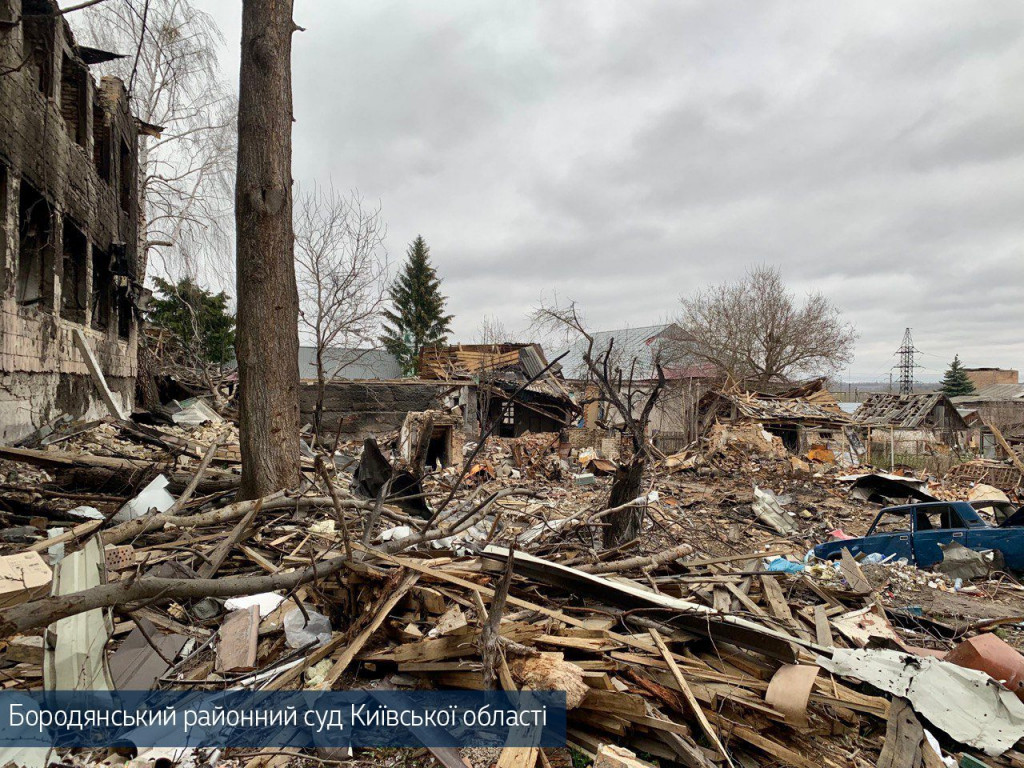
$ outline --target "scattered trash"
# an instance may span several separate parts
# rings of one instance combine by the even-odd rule
[[[246,610],[253,606],[258,607],[260,617],[266,617],[271,613],[284,601],[284,597],[275,593],[259,593],[261,594],[248,595],[227,599],[224,604],[225,609],[229,611],[235,611]]]
[[[201,398],[190,398],[192,399],[173,403],[181,409],[171,415],[171,419],[175,424],[183,426],[198,426],[208,423],[220,424],[224,419]]]
[[[313,646],[324,646],[330,641],[332,633],[330,622],[327,617],[313,610],[305,609],[305,614],[299,608],[293,608],[284,615],[284,627],[287,644],[289,648],[309,648]]]
[[[753,510],[755,514],[763,522],[779,533],[784,535],[792,533],[796,530],[796,525],[787,512],[783,509],[779,500],[773,493],[754,486],[754,497]]]
[[[164,512],[174,505],[174,497],[166,490],[169,484],[169,480],[163,473],[155,478],[134,498],[128,502],[114,516],[114,522],[123,522],[147,515],[154,509],[158,512]]]

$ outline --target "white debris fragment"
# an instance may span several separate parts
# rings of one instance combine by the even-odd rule
[[[893,695],[908,699],[916,712],[957,741],[982,750],[990,756],[998,756],[1014,745],[1024,734],[1024,702],[985,673],[965,668],[931,657],[921,657],[898,651],[833,649],[831,659],[820,655],[816,660],[819,666],[835,674],[859,679]]]

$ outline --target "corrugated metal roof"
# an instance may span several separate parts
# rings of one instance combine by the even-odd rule
[[[386,380],[402,378],[403,374],[399,360],[384,349],[330,348],[324,352],[325,364],[325,372],[328,378],[352,380]],[[318,377],[315,359],[315,347],[299,346],[299,379],[314,380]]]
[[[1024,401],[1024,384],[998,384],[980,389],[974,393],[953,398],[953,402],[958,403],[997,402],[1012,401]]]
[[[614,339],[612,355],[613,360],[620,361],[624,375],[628,375],[628,368],[634,358],[637,362],[635,378],[644,379],[654,378],[654,354],[658,347],[657,341],[666,331],[678,327],[670,323],[657,325],[593,332],[593,353],[594,357],[607,351],[609,345]],[[580,380],[589,378],[589,374],[583,358],[587,348],[587,340],[581,340],[569,348],[567,356],[560,360],[564,378],[571,380]]]

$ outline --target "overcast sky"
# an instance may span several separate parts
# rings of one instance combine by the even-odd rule
[[[329,181],[380,201],[389,227],[388,251],[396,261],[417,233],[426,238],[455,315],[454,340],[473,341],[483,314],[496,315],[509,330],[526,327],[525,315],[544,293],[578,301],[595,329],[654,324],[676,313],[680,296],[701,285],[735,278],[754,263],[778,264],[796,292],[824,291],[861,332],[851,378],[886,379],[906,326],[912,326],[924,380],[939,373],[956,352],[969,365],[1024,366],[1024,2],[739,2],[518,0],[512,3],[448,0],[296,0],[293,64],[295,101],[294,174],[298,184]],[[225,33],[224,76],[236,83],[241,4],[235,0],[200,0]]]

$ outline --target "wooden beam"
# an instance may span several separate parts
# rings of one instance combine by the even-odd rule
[[[656,629],[651,628],[649,632],[667,664],[676,682],[679,686],[689,706],[705,734],[729,766],[733,768],[733,764],[728,754],[708,720],[703,710],[691,690],[673,656],[661,636]]]

